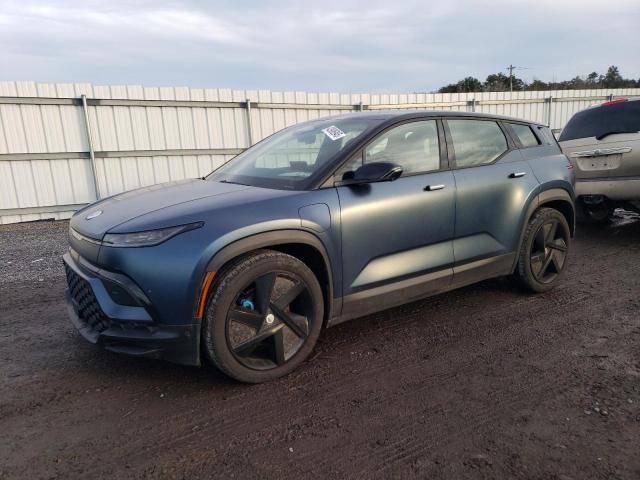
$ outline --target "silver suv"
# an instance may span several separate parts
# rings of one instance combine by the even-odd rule
[[[564,153],[568,156],[574,167],[576,174],[576,193],[578,197],[577,211],[584,221],[607,222],[616,207],[640,212],[640,100],[616,99],[576,113],[569,121],[560,134],[559,142]]]

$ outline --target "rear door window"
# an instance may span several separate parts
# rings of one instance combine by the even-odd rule
[[[624,101],[582,111],[575,114],[569,121],[561,133],[559,141],[565,141],[574,139],[595,137],[600,140],[611,134],[620,133],[635,133],[640,131],[640,101]]]
[[[508,149],[507,140],[499,125],[493,121],[457,119],[453,120],[447,120],[452,139],[455,155],[456,167],[461,168],[468,167],[492,163]]]
[[[526,148],[531,147],[538,146],[540,143],[538,139],[533,132],[530,126],[521,124],[509,123],[509,125],[516,136],[520,142],[521,145]]]

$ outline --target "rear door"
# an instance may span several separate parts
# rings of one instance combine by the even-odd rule
[[[452,242],[455,211],[454,207],[455,185],[452,172],[448,169],[446,155],[440,148],[439,138],[444,136],[441,123],[434,119],[407,122],[391,127],[370,141],[361,151],[336,173],[337,178],[365,163],[387,161],[403,166],[403,174],[398,180],[355,186],[341,186],[337,188],[340,200],[343,258],[343,273],[344,317],[356,316],[401,303],[449,287],[452,275],[453,253]]]
[[[449,150],[452,157],[456,187],[456,214],[454,240],[454,282],[456,286],[471,283],[483,278],[510,273],[519,243],[522,219],[529,201],[537,194],[539,184],[528,163],[523,157],[501,124],[491,119],[463,118],[446,119],[445,125]]]
[[[563,151],[575,166],[577,178],[587,180],[632,177],[640,177],[640,101],[615,100],[598,107],[585,110],[574,115],[563,130],[559,140]]]

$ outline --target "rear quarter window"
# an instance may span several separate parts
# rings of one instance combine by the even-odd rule
[[[554,145],[559,148],[556,138],[552,132],[548,127],[538,125],[534,127],[536,130],[540,139],[541,139],[544,144],[549,145]]]
[[[510,127],[520,142],[521,145],[526,148],[530,147],[534,147],[540,145],[540,142],[534,133],[529,125],[510,123]]]
[[[627,101],[620,103],[612,104],[589,109],[576,113],[569,121],[561,133],[559,141],[566,141],[575,139],[595,137],[600,139],[605,137],[607,134],[620,133],[634,133],[640,131],[640,101]]]

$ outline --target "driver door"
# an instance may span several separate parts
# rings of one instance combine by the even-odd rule
[[[403,167],[403,174],[395,181],[337,187],[341,209],[342,249],[343,255],[343,319],[352,318],[403,303],[446,289],[450,284],[453,273],[453,238],[455,214],[455,180],[448,166],[441,121],[434,119],[407,122],[391,127],[373,139],[337,173],[339,179],[347,171],[353,171],[360,165],[370,162],[392,162]]]

